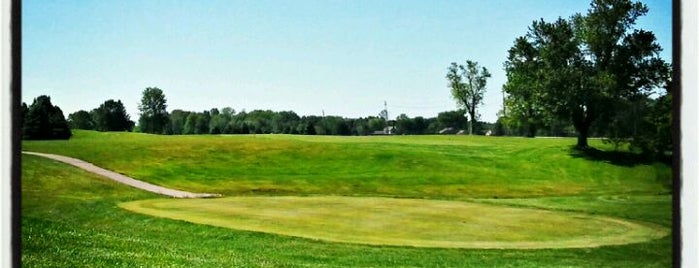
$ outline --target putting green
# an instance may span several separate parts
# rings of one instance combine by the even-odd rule
[[[121,208],[140,213],[208,225],[336,242],[376,245],[457,248],[501,248],[505,249],[568,248],[593,247],[641,242],[666,236],[669,231],[665,228],[607,217],[576,213],[473,203],[466,202],[368,197],[317,196],[313,197],[232,197],[212,199],[159,199],[135,201],[119,204]]]

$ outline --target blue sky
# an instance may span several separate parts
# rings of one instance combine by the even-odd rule
[[[292,110],[301,115],[338,115],[348,117],[364,117],[378,114],[386,100],[391,119],[399,115],[434,117],[439,112],[458,108],[450,95],[445,75],[450,62],[476,61],[491,71],[483,106],[479,108],[482,120],[494,122],[502,100],[501,89],[506,77],[502,67],[509,48],[516,37],[525,34],[532,21],[541,18],[549,21],[588,10],[589,2],[577,0],[412,1],[406,0],[324,1],[232,1],[146,1],[118,0],[48,1],[24,0],[22,14],[22,100],[29,104],[37,95],[48,95],[67,115],[78,110],[92,110],[108,99],[121,99],[134,122],[138,119],[137,106],[144,88],[156,86],[162,89],[167,97],[169,111],[176,109],[199,111],[230,106],[237,111],[259,109]],[[644,1],[650,8],[649,14],[639,20],[638,27],[653,31],[664,50],[660,56],[671,61],[671,0],[661,1]]]

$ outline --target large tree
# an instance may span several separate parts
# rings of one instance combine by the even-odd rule
[[[633,28],[636,20],[648,12],[647,7],[641,3],[628,0],[593,0],[586,15],[577,14],[566,20],[560,18],[552,23],[541,20],[534,22],[523,39],[533,47],[540,62],[538,81],[542,83],[541,88],[529,87],[535,89],[541,89],[541,102],[549,108],[549,112],[563,119],[570,120],[578,133],[577,147],[586,148],[591,126],[596,120],[613,117],[619,111],[614,107],[621,107],[620,103],[625,103],[639,96],[646,96],[665,84],[669,75],[669,67],[658,55],[662,48],[655,42],[655,36],[650,32]]]
[[[166,109],[167,107],[165,95],[164,95],[162,90],[156,87],[148,87],[143,92],[142,100],[138,107],[140,111],[139,126],[141,132],[148,133],[162,134],[166,132],[166,128],[169,122],[168,114]]]
[[[478,105],[482,104],[483,96],[486,90],[486,81],[491,75],[485,66],[479,69],[478,63],[467,59],[466,66],[458,64],[454,62],[449,66],[446,78],[448,79],[451,90],[452,96],[457,102],[461,106],[465,108],[469,116],[469,122],[468,126],[469,134],[473,135],[473,123],[478,119],[477,108]]]
[[[96,130],[101,131],[131,131],[134,126],[134,122],[130,120],[130,118],[123,104],[120,100],[115,101],[110,99],[106,101],[97,108],[91,111],[92,117],[94,121]]]
[[[45,95],[43,95],[34,99],[32,105],[23,110],[23,127],[22,129],[23,139],[39,140],[58,139],[69,139],[72,134],[68,126],[68,124],[60,108],[51,104],[50,97]],[[27,105],[24,103],[23,107]]]

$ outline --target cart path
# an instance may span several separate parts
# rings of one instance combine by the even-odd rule
[[[104,169],[82,160],[61,155],[33,152],[22,151],[23,154],[35,155],[51,159],[72,165],[92,173],[97,174],[118,182],[137,188],[155,193],[177,198],[197,198],[218,197],[222,196],[220,194],[200,193],[195,193],[177,190],[164,187],[137,180],[127,176],[108,170]]]

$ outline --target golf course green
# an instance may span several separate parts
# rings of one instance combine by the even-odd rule
[[[118,206],[128,210],[150,215],[228,228],[286,235],[327,241],[376,245],[458,248],[494,248],[517,249],[593,247],[605,245],[615,245],[641,242],[665,236],[670,232],[664,228],[652,227],[613,218],[575,213],[461,202],[414,199],[324,196],[320,197],[236,197],[208,199],[153,199],[123,203]]]

